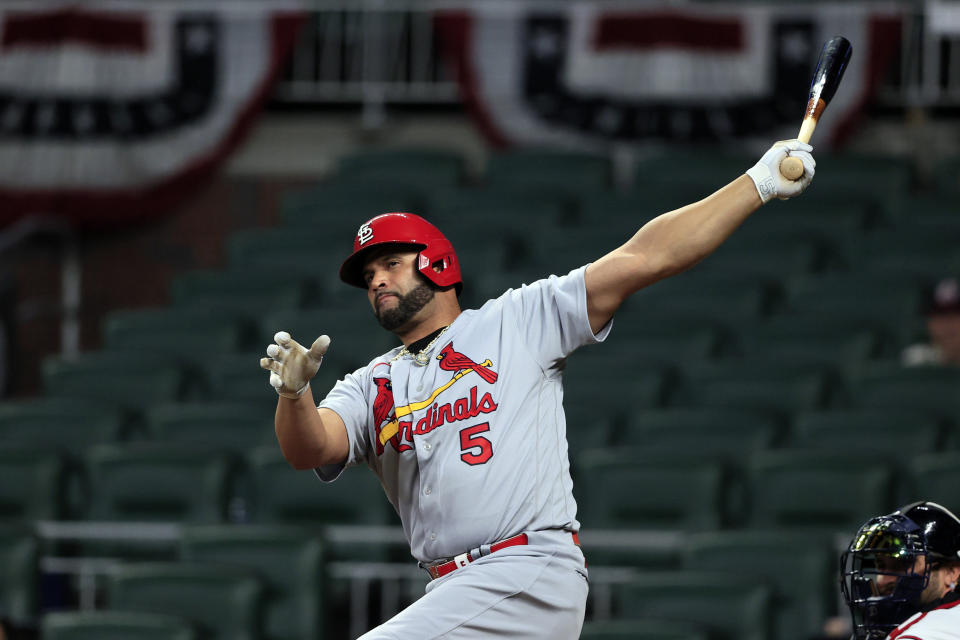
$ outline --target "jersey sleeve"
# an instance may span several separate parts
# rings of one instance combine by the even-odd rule
[[[366,460],[369,444],[367,424],[367,418],[370,414],[364,382],[367,378],[365,369],[359,369],[340,380],[320,403],[317,408],[326,408],[338,414],[343,421],[347,431],[349,443],[348,459],[342,464],[324,465],[315,469],[316,474],[322,481],[329,482],[333,481],[348,467],[356,465]]]
[[[515,290],[508,291],[503,298],[508,309],[515,315],[526,344],[545,371],[559,359],[566,357],[580,346],[604,341],[612,328],[612,320],[605,325],[598,334],[594,334],[590,326],[587,307],[585,277],[586,266],[578,268],[563,276],[553,275]]]

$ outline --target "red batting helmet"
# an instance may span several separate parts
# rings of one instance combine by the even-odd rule
[[[458,295],[463,287],[458,258],[450,241],[433,225],[419,216],[409,213],[393,212],[379,215],[361,225],[354,240],[353,252],[343,263],[339,272],[341,280],[351,285],[366,289],[362,271],[367,254],[374,248],[389,244],[411,244],[420,248],[417,260],[417,268],[427,278],[440,287],[456,286]]]

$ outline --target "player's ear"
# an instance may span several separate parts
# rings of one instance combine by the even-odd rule
[[[960,562],[951,562],[945,566],[945,583],[954,585],[953,589],[956,589],[956,585],[960,582]]]

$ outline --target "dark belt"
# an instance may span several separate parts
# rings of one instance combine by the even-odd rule
[[[464,553],[455,557],[451,560],[434,565],[425,566],[424,569],[428,572],[432,579],[438,579],[476,560],[471,553]],[[515,536],[511,537],[490,545],[489,550],[489,554],[508,547],[528,544],[528,538],[526,533],[522,533]],[[574,543],[579,546],[579,541],[578,532],[571,532]]]

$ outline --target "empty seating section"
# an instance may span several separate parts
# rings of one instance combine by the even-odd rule
[[[90,519],[109,521],[156,521],[221,522],[227,519],[226,507],[234,464],[227,453],[189,446],[164,443],[100,444],[87,450],[86,463],[91,495],[89,514]]]
[[[771,636],[772,592],[763,580],[740,573],[692,571],[648,572],[615,586],[614,596],[620,617],[642,620],[647,617],[677,621],[685,625],[693,623],[704,628],[710,638],[725,640],[768,640]]]
[[[574,491],[582,520],[600,528],[622,529],[627,528],[698,530],[719,528],[725,524],[728,483],[727,473],[722,463],[706,455],[678,452],[668,455],[658,452],[645,452],[640,448],[621,447],[615,450],[605,449],[583,452],[578,457],[574,472],[575,484]]]
[[[326,486],[311,472],[298,472],[292,469],[276,446],[257,448],[251,452],[248,460],[251,488],[251,519],[258,523],[300,524],[351,524],[385,525],[397,523],[397,519],[376,476],[368,470],[360,468],[347,469],[334,485]]]
[[[9,401],[0,404],[0,441],[4,444],[30,444],[61,450],[65,453],[74,454],[91,445],[118,440],[122,437],[125,425],[120,411],[116,408],[87,401],[79,401],[67,398],[41,397],[23,400]]]
[[[757,161],[752,155],[695,149],[640,157],[628,185],[613,186],[615,169],[608,155],[538,149],[490,152],[484,167],[471,167],[462,154],[442,149],[368,149],[345,155],[327,179],[281,195],[276,227],[237,230],[226,239],[221,267],[183,272],[171,280],[164,308],[111,310],[101,324],[102,349],[43,362],[43,397],[0,402],[0,619],[38,628],[44,640],[244,638],[321,640],[354,586],[332,576],[330,565],[410,561],[395,512],[375,475],[361,465],[328,486],[311,471],[294,471],[280,452],[273,426],[276,396],[258,362],[277,330],[308,346],[321,333],[331,336],[331,348],[311,386],[317,401],[344,376],[401,343],[378,325],[363,291],[340,283],[337,272],[362,222],[379,213],[410,210],[436,223],[454,243],[464,275],[463,307],[476,307],[506,291],[596,260],[626,242],[646,221],[711,193]],[[819,635],[824,618],[837,614],[836,546],[866,519],[912,500],[929,499],[960,510],[960,368],[901,366],[901,349],[926,338],[923,298],[937,278],[960,274],[960,226],[955,215],[960,159],[940,166],[936,193],[917,195],[908,161],[818,152],[818,176],[802,198],[766,205],[699,266],[639,291],[619,308],[606,344],[583,347],[562,363],[568,448],[585,552],[595,576],[583,639],[802,640]],[[165,563],[144,563],[141,552],[119,543],[79,544],[69,550],[118,560],[101,584],[97,611],[48,612],[38,603],[43,545],[31,523],[64,520],[100,523],[178,523],[180,534]],[[397,531],[397,541],[383,542],[382,531]]]
[[[780,421],[767,413],[748,410],[730,409],[679,408],[640,410],[628,418],[623,428],[617,432],[616,442],[625,446],[669,452],[674,451],[694,451],[729,457],[740,457],[775,446],[784,428]]]
[[[684,551],[683,568],[692,571],[715,571],[728,576],[750,576],[760,579],[770,587],[773,622],[773,637],[799,640],[818,636],[822,631],[821,627],[832,609],[830,597],[835,580],[836,557],[829,536],[816,536],[809,533],[786,530],[748,530],[701,533],[690,537]]]
[[[252,412],[250,408],[236,403],[211,401],[200,403],[170,403],[154,405],[145,413],[143,438],[150,441],[171,444],[175,443],[195,445],[209,449],[228,451],[238,456],[253,448],[274,442],[275,438],[273,426],[272,411]]]
[[[751,526],[759,528],[784,528],[844,531],[854,531],[872,515],[889,512],[894,502],[893,471],[885,459],[874,456],[853,456],[848,453],[829,450],[798,450],[782,448],[754,454],[747,463],[747,489],[749,504],[749,519]]]
[[[67,463],[63,454],[41,446],[5,444],[0,447],[0,521],[13,524],[29,522],[35,520],[56,520],[70,517],[67,487]]]
[[[88,611],[84,612],[58,612],[46,614],[41,621],[41,637],[45,640],[128,640],[133,637],[142,640],[198,640],[199,636],[196,627],[188,619],[170,615],[140,612],[118,611]]]
[[[185,619],[197,628],[199,637],[220,640],[258,640],[262,637],[262,619],[264,603],[264,585],[253,570],[215,564],[180,562],[165,563],[131,563],[120,567],[109,576],[108,595],[108,607],[112,610],[154,614],[164,614]]]
[[[265,639],[318,640],[322,638],[323,622],[323,545],[315,534],[293,528],[249,525],[245,526],[199,526],[187,528],[183,536],[181,557],[188,562],[208,563],[253,570],[264,585],[264,607],[263,630]]]

